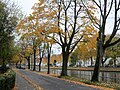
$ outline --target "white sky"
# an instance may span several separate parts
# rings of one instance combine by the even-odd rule
[[[37,0],[11,0],[18,4],[18,6],[20,6],[21,7],[23,12],[28,15],[32,12],[31,9],[34,4],[35,3],[39,1]]]

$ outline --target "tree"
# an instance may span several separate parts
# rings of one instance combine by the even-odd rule
[[[34,5],[32,9],[33,9],[33,14],[36,18],[37,16],[39,28],[41,37],[41,41],[39,38],[39,42],[44,42],[46,45],[47,46],[43,49],[46,49],[48,56],[47,54],[48,60],[48,72],[47,72],[49,75],[50,71],[50,60],[52,48],[52,44],[54,44],[54,41],[50,38],[51,37],[54,38],[54,36],[53,31],[54,33],[56,32],[55,28],[56,30],[55,18],[54,20],[56,13],[56,12],[53,8],[53,10],[51,9],[52,7],[50,2],[46,0],[42,0],[44,1],[40,1]],[[41,57],[40,60],[39,66],[41,65],[41,61],[43,57],[43,51],[42,53],[41,51],[42,56],[39,57]],[[50,37],[48,36],[50,35]]]
[[[5,67],[7,63],[11,60],[13,54],[14,42],[14,38],[13,31],[14,33],[16,29],[15,28],[17,24],[18,19],[19,21],[18,15],[20,15],[20,11],[19,13],[18,8],[14,3],[10,4],[11,2],[9,1],[8,3],[2,0],[1,2],[0,0],[0,43],[1,41],[0,46],[0,61],[2,61],[2,66]]]
[[[47,49],[48,57],[47,55],[48,61],[48,69],[47,74],[50,74],[50,60],[51,54],[52,44],[51,46],[48,42],[47,45]]]
[[[74,0],[65,1],[63,0],[57,1],[52,0],[50,1],[46,0],[42,0],[35,4],[32,9],[33,9],[32,18],[30,18],[33,22],[31,23],[35,25],[39,28],[33,30],[35,30],[35,31],[39,30],[39,34],[41,34],[49,40],[50,39],[52,39],[52,43],[54,40],[54,42],[59,44],[61,46],[62,50],[63,63],[62,70],[61,74],[62,76],[67,75],[67,67],[68,59],[70,54],[74,49],[80,40],[82,40],[83,34],[82,30],[83,28],[82,26],[89,23],[87,22],[91,21],[90,20],[86,18],[87,19],[82,19],[86,17],[86,14],[81,2],[76,0],[72,1]],[[31,28],[33,29],[33,27],[31,24],[30,27]],[[92,4],[91,7],[92,9]],[[50,46],[49,48],[51,48]]]
[[[40,59],[39,64],[39,71],[41,71],[41,68],[42,60],[45,55],[46,44],[45,43],[41,43],[41,45],[39,45],[39,55]]]
[[[90,24],[88,19],[86,18],[85,20],[86,15],[85,10],[81,2],[82,1],[74,0],[75,1],[71,0],[58,0],[57,5],[57,18],[58,26],[57,24],[58,28],[57,27],[58,32],[54,35],[56,35],[54,39],[54,41],[60,45],[62,49],[62,54],[63,60],[62,69],[61,76],[66,76],[67,74],[67,66],[69,57],[71,53],[72,53],[76,46],[82,39],[84,35],[82,31],[82,29],[84,29],[83,25],[88,24]],[[90,5],[91,7],[92,9],[92,5]]]
[[[17,26],[18,33],[22,36],[20,37],[24,39],[23,40],[26,38],[27,38],[29,42],[28,45],[30,43],[32,47],[34,59],[34,65],[33,70],[36,70],[36,58],[37,46],[38,46],[40,42],[36,42],[39,41],[36,39],[40,39],[37,37],[40,37],[40,29],[38,25],[38,19],[35,17],[33,17],[33,14],[31,14],[19,22],[19,24]]]
[[[19,57],[20,47],[18,46],[14,46],[13,55],[10,61],[10,63],[15,63],[17,66],[17,64],[19,61]]]
[[[107,61],[107,58],[113,58],[111,59],[114,63],[114,67],[116,67],[116,61],[118,56],[119,58],[120,52],[120,42],[119,42],[115,45],[107,48],[105,52],[105,57],[104,64],[106,59]],[[113,38],[113,41],[115,41],[119,38],[115,37],[117,38]],[[119,35],[120,34],[116,35],[119,36]],[[110,35],[106,36],[109,37],[109,36]]]
[[[93,59],[91,58],[95,57],[96,53],[96,42],[97,34],[97,30],[94,30],[96,29],[92,26],[87,26],[89,25],[85,26],[85,30],[83,30],[84,34],[83,39],[84,40],[80,42],[77,46],[76,50],[74,51],[72,56],[78,60],[82,60],[87,61],[85,60],[91,59],[91,67],[93,63]]]
[[[18,44],[21,49],[21,51],[20,52],[24,59],[25,58],[27,60],[28,64],[28,69],[30,69],[30,57],[33,53],[31,42],[29,41],[29,37],[28,39],[26,35],[26,38],[22,38],[21,36],[21,39]]]
[[[118,0],[92,0],[94,2],[95,6],[100,14],[97,16],[99,17],[98,21],[95,19],[93,17],[90,13],[88,9],[87,11],[88,15],[91,20],[91,21],[95,23],[94,26],[99,30],[98,34],[97,43],[97,53],[95,66],[91,81],[99,81],[98,77],[99,77],[100,66],[103,59],[104,54],[106,49],[109,47],[114,45],[120,41],[120,38],[116,39],[118,40],[113,41],[113,38],[116,37],[117,31],[119,30],[120,20],[119,13],[120,7],[119,9],[120,5],[120,1]],[[112,23],[113,21],[112,25],[113,25],[111,29],[112,29],[112,32],[109,38],[109,39],[106,40],[106,35],[105,33],[108,26],[108,24],[107,24],[109,20],[112,17],[113,18]],[[87,5],[84,4],[84,5],[86,8],[87,10]]]
[[[52,28],[53,23],[52,22],[48,22],[48,21],[51,17],[52,14],[56,14],[52,12],[49,13],[48,11],[49,11],[48,5],[49,6],[46,2],[47,1],[42,0],[44,1],[39,1],[39,3],[34,4],[33,9],[32,7],[33,11],[32,14],[31,14],[27,17],[25,19],[21,20],[17,28],[23,37],[24,38],[26,38],[26,36],[30,38],[28,39],[31,40],[33,48],[34,60],[34,66],[33,70],[35,70],[36,56],[36,50],[38,45],[39,47],[39,57],[40,55],[39,69],[40,71],[40,68],[42,60],[44,53],[45,50],[40,50],[43,48],[40,48],[45,46],[42,46],[42,42],[47,43],[47,46],[46,44],[48,51],[48,59],[50,59],[51,49],[48,48],[52,48],[51,46],[51,42],[50,38],[46,38],[45,34],[46,35],[51,34]],[[51,31],[48,31],[48,29],[51,30]],[[47,16],[47,20],[46,18]],[[23,32],[24,30],[24,34]],[[45,49],[44,47],[43,49]],[[44,4],[45,3],[47,4]]]
[[[89,22],[89,19],[86,18],[85,20],[83,19],[86,15],[85,11],[84,13],[84,8],[82,7],[82,3],[80,1],[74,0],[75,1],[71,0],[67,1],[68,0],[57,0],[53,1],[55,0],[50,1],[44,0],[43,1],[39,1],[39,3],[38,3],[33,7],[34,11],[34,15],[38,17],[39,19],[40,26],[42,31],[42,34],[48,37],[49,38],[53,39],[55,43],[57,43],[61,46],[62,50],[63,63],[62,68],[61,76],[66,76],[67,74],[67,67],[68,59],[70,54],[74,49],[80,40],[82,40],[83,34],[81,31],[83,27],[82,26]],[[92,4],[91,7],[92,9]]]
[[[57,63],[61,63],[62,61],[62,55],[60,54],[53,54],[51,57],[51,62],[49,63],[53,63],[53,66],[55,62],[57,67]]]
[[[79,60],[79,56],[78,52],[79,52],[77,48],[70,56],[70,60],[71,62],[70,66],[73,66],[77,64],[75,63]]]

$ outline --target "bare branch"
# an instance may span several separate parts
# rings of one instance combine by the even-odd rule
[[[118,43],[119,41],[120,43],[120,37],[119,39],[111,43],[104,47],[106,48],[114,45]]]
[[[70,7],[72,0],[70,0],[69,4],[66,9],[66,10]]]
[[[113,0],[112,0],[110,6],[109,10],[106,16],[107,18],[108,16],[109,15],[113,5]]]
[[[83,0],[82,1],[82,3],[86,9],[88,16],[92,22],[95,27],[99,29],[100,28],[100,24],[96,21],[96,18],[95,20],[91,14],[90,14],[89,10],[85,4],[84,4]],[[98,25],[97,27],[95,24],[95,23]],[[93,0],[93,1],[94,1],[95,0]]]
[[[76,42],[71,49],[71,51],[69,51],[69,54],[72,53],[72,52],[75,48],[76,46],[80,41],[83,37],[82,35],[78,40],[77,42],[76,40]]]
[[[100,5],[94,0],[93,1],[97,6],[100,10],[101,16],[103,17],[104,16],[102,12],[102,10],[101,1],[99,0]]]
[[[113,32],[112,33],[108,40],[106,41],[105,46],[108,46],[116,34],[117,32],[117,26],[116,28],[118,20],[117,19],[118,15],[117,17],[118,13],[117,6],[117,1],[115,0],[115,6],[114,10],[115,8],[114,14],[115,12],[114,25]]]

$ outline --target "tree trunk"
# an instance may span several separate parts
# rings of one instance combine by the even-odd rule
[[[41,71],[41,68],[42,58],[40,58],[39,67],[39,71]]]
[[[50,74],[50,53],[48,53],[48,69],[47,74]]]
[[[114,59],[114,67],[116,67],[116,59]]]
[[[27,57],[28,65],[28,69],[30,69],[30,57],[31,56]]]
[[[91,66],[93,66],[93,59],[94,58],[90,57],[91,61]]]
[[[20,69],[21,67],[22,59],[21,61],[20,59]]]
[[[34,48],[34,62],[33,71],[37,70],[36,69],[36,48]]]
[[[19,61],[17,61],[16,64],[16,68],[18,68],[18,65]]]
[[[102,61],[102,67],[104,67],[104,61]]]
[[[104,61],[103,59],[102,62],[102,67],[104,67],[104,63],[106,62],[108,58],[106,56]]]
[[[62,69],[61,76],[67,76],[67,66],[68,62],[69,54],[68,54],[65,52],[62,53],[63,59]]]
[[[97,45],[97,56],[94,70],[91,81],[99,81],[99,78],[100,66],[103,58],[104,52],[101,40],[98,40]]]

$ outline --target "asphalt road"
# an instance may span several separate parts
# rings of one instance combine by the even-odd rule
[[[18,74],[16,74],[16,89],[19,90],[35,90],[33,86],[28,83],[28,81],[27,81],[22,77]]]
[[[38,86],[42,87],[43,89],[44,90],[101,90],[99,89],[93,88],[91,87],[78,84],[77,84],[63,80],[58,79],[58,78],[46,76],[47,75],[41,75],[31,71],[28,71],[20,69],[19,72],[21,75],[18,75],[17,73],[16,84],[18,88],[18,90],[37,90],[36,88],[29,84],[32,84],[27,82],[27,79],[29,80],[30,78],[30,82],[31,81]],[[28,87],[25,89],[23,89],[23,87]],[[24,77],[27,78],[26,80],[25,81]],[[25,77],[20,76],[22,75]]]

